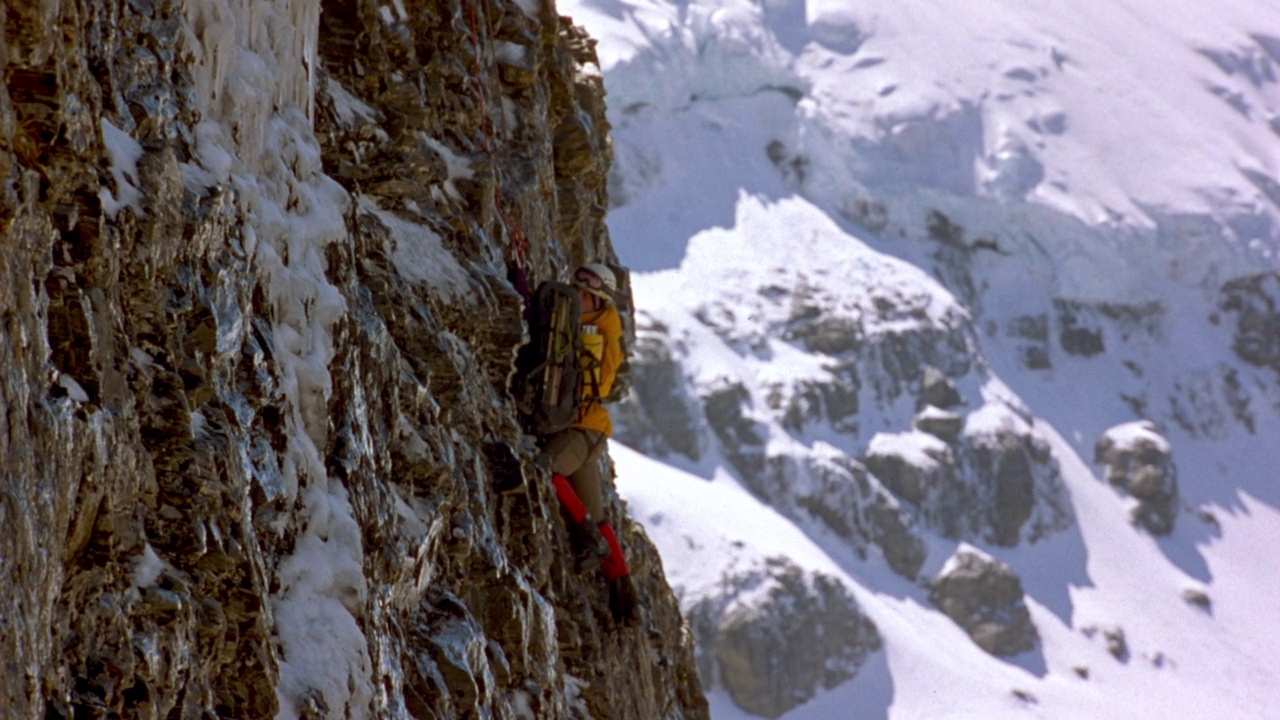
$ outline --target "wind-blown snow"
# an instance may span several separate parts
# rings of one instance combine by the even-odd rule
[[[1048,443],[1062,474],[1077,525],[1028,547],[982,549],[1018,571],[1042,648],[1008,662],[989,657],[929,604],[925,592],[811,527],[796,526],[746,492],[714,452],[684,466],[692,476],[615,446],[619,490],[662,551],[668,575],[688,608],[724,573],[775,554],[795,555],[805,567],[836,567],[885,637],[885,649],[852,681],[783,716],[791,720],[846,717],[1236,718],[1280,716],[1280,582],[1267,559],[1280,541],[1280,493],[1274,481],[1280,398],[1276,375],[1233,354],[1233,320],[1221,318],[1225,282],[1280,270],[1280,5],[1260,0],[1172,4],[1138,0],[1026,3],[996,0],[977,13],[935,0],[563,0],[558,7],[598,38],[615,135],[609,228],[623,262],[631,265],[637,310],[685,352],[683,379],[704,391],[740,383],[757,399],[777,381],[823,377],[824,359],[779,338],[784,312],[769,305],[770,285],[809,288],[822,305],[893,331],[875,298],[914,299],[926,317],[899,321],[976,327],[977,390],[985,404],[965,415],[966,435],[1027,430]],[[1090,465],[1095,441],[1110,427],[1116,440],[1150,437],[1152,417],[1177,466],[1183,506],[1173,535],[1158,539],[1133,528],[1127,504]],[[914,406],[880,412],[859,402],[864,446],[812,431],[796,439],[743,410],[768,430],[766,451],[858,452],[877,442],[931,463],[923,433],[909,432]],[[1058,312],[1103,313],[1093,326],[1099,351],[1063,352]],[[1043,317],[1047,363],[1028,368],[1023,340],[1008,328]],[[937,572],[956,544],[929,536],[925,575]],[[1121,661],[1109,654],[1102,634],[1123,627],[1131,654]],[[711,695],[715,718],[745,717],[724,694]]]

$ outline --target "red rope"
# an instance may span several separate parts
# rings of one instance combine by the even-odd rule
[[[492,141],[486,90],[482,79],[483,68],[476,6],[480,0],[472,0],[468,3],[469,19],[472,33],[475,67],[474,79],[481,112],[481,127],[485,150],[492,160],[494,154]],[[526,267],[526,255],[529,245],[526,235],[509,217],[502,203],[497,175],[497,170],[495,164],[493,198],[496,211],[508,231],[510,238],[510,247],[518,267],[522,268]]]

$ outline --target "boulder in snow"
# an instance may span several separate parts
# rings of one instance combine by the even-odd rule
[[[706,688],[722,687],[740,708],[753,715],[775,719],[807,701],[822,690],[833,688],[854,677],[868,657],[882,646],[880,634],[842,582],[822,573],[803,570],[784,558],[771,558],[763,568],[723,578],[728,594],[698,604],[687,613],[699,647],[699,670]]]
[[[1009,566],[971,546],[962,544],[930,583],[930,601],[965,631],[977,645],[990,654],[1003,657],[1014,656],[1035,648],[1039,643],[1038,633],[1029,615],[1020,578]]]
[[[1132,516],[1135,522],[1157,536],[1167,535],[1173,532],[1179,501],[1176,473],[1170,444],[1148,420],[1114,426],[1105,432],[1095,446],[1095,462],[1106,466],[1105,477],[1110,485],[1129,494],[1137,501]]]
[[[941,371],[933,367],[925,367],[921,384],[921,400],[928,405],[942,409],[948,409],[963,404],[963,399],[954,385]]]

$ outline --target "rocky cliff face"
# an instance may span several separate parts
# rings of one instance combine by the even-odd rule
[[[15,4],[7,9],[0,106],[0,446],[4,472],[0,549],[0,703],[6,717],[534,717],[705,718],[688,632],[653,548],[612,495],[609,509],[628,549],[644,610],[638,627],[613,626],[599,578],[571,574],[554,499],[533,471],[505,386],[522,333],[520,298],[508,274],[522,256],[537,280],[587,258],[614,259],[604,226],[609,133],[591,41],[546,3],[400,2],[107,0]],[[491,490],[496,475],[526,474],[528,491],[505,499]]]
[[[978,330],[957,303],[931,291],[928,281],[912,275],[895,286],[896,267],[846,269],[845,259],[833,252],[831,277],[858,277],[857,271],[885,276],[884,287],[818,287],[800,271],[777,268],[761,271],[755,291],[731,290],[755,259],[720,258],[716,277],[703,279],[704,305],[687,313],[681,308],[640,309],[635,393],[620,416],[619,436],[630,445],[690,466],[708,457],[723,457],[755,494],[791,517],[842,538],[858,555],[880,554],[897,574],[915,580],[925,560],[925,533],[1007,547],[1033,543],[1069,526],[1073,522],[1057,463],[1026,407],[994,378],[978,348]],[[729,379],[727,367],[741,372],[747,381]]]
[[[750,206],[736,218],[741,235],[711,231],[692,240],[682,272],[646,277],[654,285],[638,309],[635,392],[619,415],[619,437],[629,445],[696,472],[723,463],[754,496],[839,552],[884,563],[896,575],[930,589],[934,603],[973,637],[980,648],[997,655],[1018,655],[1039,645],[1023,600],[1022,581],[1012,568],[991,561],[958,563],[961,570],[931,577],[944,557],[926,572],[931,546],[981,544],[1006,548],[1035,545],[1070,528],[1075,520],[1057,457],[1032,413],[993,373],[981,348],[981,332],[961,303],[932,278],[851,238],[828,239],[818,221],[812,238],[787,235],[787,228]],[[746,572],[724,569],[714,594],[686,603],[699,643],[699,664],[707,687],[725,690],[739,707],[759,716],[778,717],[811,699],[816,688],[831,687],[855,676],[880,646],[879,632],[843,581],[764,566]],[[804,225],[814,214],[800,201],[782,201],[789,222]],[[794,245],[785,261],[769,254],[768,238],[785,237]],[[821,642],[805,629],[812,626],[828,630]]]

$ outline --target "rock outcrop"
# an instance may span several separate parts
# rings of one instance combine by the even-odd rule
[[[1280,374],[1280,286],[1280,273],[1267,273],[1244,278],[1227,283],[1222,290],[1221,310],[1235,315],[1236,325],[1232,347],[1237,356],[1251,365],[1270,368]]]
[[[619,405],[613,413],[616,425],[631,429],[627,438],[641,443],[631,446],[647,454],[660,455],[676,453],[697,461],[704,450],[700,408],[692,403],[681,368],[676,364],[664,341],[661,325],[654,326],[642,310],[637,310],[637,335],[631,357],[633,389],[628,401]]]
[[[636,391],[621,417],[619,436],[632,447],[696,463],[708,455],[722,457],[757,496],[798,521],[815,522],[847,541],[860,555],[880,554],[895,572],[913,580],[925,560],[924,532],[936,532],[948,538],[1008,546],[1035,541],[1070,525],[1073,519],[1056,460],[1025,409],[1007,393],[983,390],[988,371],[975,359],[975,332],[955,306],[929,307],[922,280],[901,281],[901,287],[834,290],[815,286],[800,274],[780,269],[767,272],[756,293],[738,291],[736,277],[720,286],[709,282],[704,306],[691,311],[693,323],[652,310],[640,332],[644,353],[636,353]],[[731,354],[763,378],[758,384],[717,375],[701,379],[685,368],[699,366],[698,357]],[[799,371],[768,368],[771,357],[785,354]]]
[[[1009,566],[970,546],[962,545],[930,582],[930,601],[963,629],[977,645],[987,652],[1000,657],[1014,656],[1033,649],[1039,644],[1039,636],[1026,607],[1021,580]]]
[[[604,226],[609,148],[602,89],[591,40],[545,3],[408,0],[404,2],[75,0],[10,4],[5,21],[0,126],[0,453],[4,461],[0,571],[0,704],[8,717],[365,717],[706,718],[690,637],[654,550],[613,496],[608,506],[630,555],[644,611],[638,628],[612,624],[601,579],[570,572],[554,496],[536,476],[505,385],[522,332],[518,266],[522,258],[536,280],[592,257],[616,262]],[[507,500],[491,490],[495,475],[527,475],[527,491]]]
[[[1132,521],[1156,536],[1170,535],[1174,528],[1180,505],[1177,483],[1176,467],[1172,459],[1172,447],[1148,420],[1114,426],[1102,435],[1095,447],[1095,462],[1105,466],[1105,478],[1110,485],[1133,499],[1135,504],[1132,510]]]
[[[725,689],[737,706],[754,715],[775,719],[812,698],[819,691],[832,688],[856,676],[868,656],[881,648],[881,637],[849,591],[839,580],[816,572],[805,572],[785,558],[770,558],[764,567],[723,579],[728,592],[697,604],[690,612],[690,622],[698,641],[700,674],[710,687]]]

